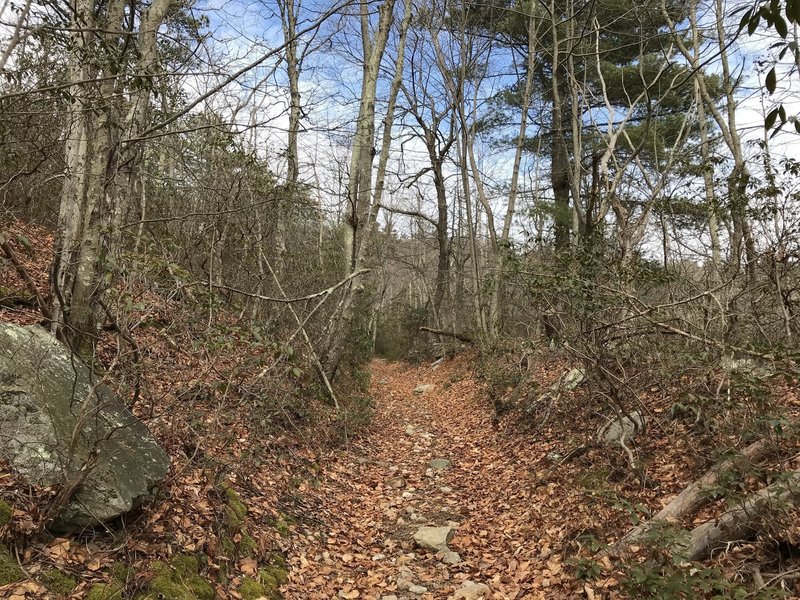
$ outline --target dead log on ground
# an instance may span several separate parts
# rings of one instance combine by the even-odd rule
[[[706,491],[718,481],[720,475],[735,469],[740,469],[748,464],[756,463],[762,459],[774,449],[774,445],[769,439],[764,439],[751,444],[740,453],[711,468],[701,477],[686,488],[666,506],[651,519],[630,530],[615,546],[618,550],[640,539],[658,523],[678,521],[695,513],[710,500]]]
[[[688,560],[701,560],[715,550],[725,546],[731,542],[752,537],[759,529],[763,528],[764,522],[779,512],[787,503],[791,503],[800,498],[800,472],[793,472],[786,478],[756,492],[747,497],[744,501],[724,514],[693,529],[690,535],[690,542],[684,554]]]
[[[451,337],[465,343],[470,344],[474,344],[475,342],[472,338],[466,335],[454,332],[450,332],[431,328],[427,327],[420,327],[420,331],[425,332],[431,333],[435,335],[443,336],[447,337]]]

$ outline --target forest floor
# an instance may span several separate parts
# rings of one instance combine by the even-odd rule
[[[456,597],[464,582],[483,583],[492,591],[485,598],[573,598],[594,592],[568,574],[564,551],[576,534],[589,528],[594,520],[586,507],[569,510],[570,496],[559,481],[547,481],[542,477],[548,448],[521,444],[519,435],[510,435],[494,425],[492,409],[484,390],[467,368],[468,356],[433,367],[373,360],[372,367],[372,393],[377,411],[367,433],[354,441],[347,451],[334,453],[325,464],[312,493],[321,499],[324,512],[333,517],[325,533],[301,527],[292,562],[291,581],[285,593],[289,598],[407,598],[440,599]],[[455,526],[455,535],[448,546],[462,558],[459,564],[445,564],[435,552],[415,547],[412,536],[419,526]],[[436,459],[450,460],[451,468],[433,471],[429,463]],[[616,586],[612,577],[594,581],[592,586]],[[418,595],[398,588],[398,577],[402,588],[413,582]],[[421,384],[432,386],[423,393],[413,392]]]

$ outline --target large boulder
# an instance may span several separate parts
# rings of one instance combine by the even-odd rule
[[[40,327],[22,327],[11,324],[0,324],[0,456],[31,481],[44,486],[74,481],[83,467],[88,472],[71,500],[53,525],[56,530],[70,531],[113,520],[141,504],[168,472],[170,461],[148,430],[77,357]]]

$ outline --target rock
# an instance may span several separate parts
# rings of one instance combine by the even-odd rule
[[[413,585],[408,588],[409,592],[417,595],[421,595],[427,593],[427,588],[423,586],[419,585]]]
[[[413,580],[414,574],[409,568],[405,566],[401,566],[396,580],[398,590],[405,591],[414,585]]]
[[[437,552],[437,557],[443,562],[447,564],[455,565],[461,563],[461,558],[458,553],[448,549],[444,549]]]
[[[561,377],[561,378],[557,384],[559,392],[570,391],[575,389],[584,382],[586,378],[584,369],[574,368]]]
[[[413,391],[414,394],[419,395],[424,394],[434,389],[435,386],[432,384],[419,384]]]
[[[411,492],[407,491],[406,491],[401,494],[402,498],[407,499],[408,499],[414,496],[413,495]]]
[[[530,405],[525,411],[529,412],[536,406],[542,403],[557,399],[565,392],[572,391],[582,384],[586,379],[585,371],[579,368],[575,368],[565,373]]]
[[[448,526],[433,527],[429,526],[423,526],[416,531],[413,537],[414,541],[418,546],[436,551],[446,549],[447,545],[455,535],[455,528]]]
[[[405,487],[406,483],[404,477],[393,477],[388,479],[387,479],[385,483],[389,487],[393,489],[400,489]]]
[[[766,361],[749,358],[742,358],[738,359],[727,356],[723,356],[720,362],[721,368],[730,374],[734,374],[750,376],[760,379],[767,379],[775,375],[775,368]]]
[[[381,553],[380,553],[373,555],[371,558],[371,560],[376,562],[379,561],[386,559],[386,555]]]
[[[618,442],[622,439],[631,440],[644,428],[647,422],[646,416],[640,411],[630,412],[630,416],[623,416],[623,419],[616,418],[600,429],[599,436],[608,444]]]
[[[443,486],[438,489],[443,493],[448,494],[452,493],[453,489],[451,487],[447,486]]]
[[[437,470],[445,470],[450,469],[452,465],[451,461],[444,459],[433,459],[429,464],[430,468]]]
[[[415,434],[416,430],[414,426],[412,425],[408,425],[405,429],[405,435],[409,436],[413,436]]]
[[[369,461],[369,459],[365,457],[361,456],[360,456],[356,458],[356,463],[360,465],[364,465],[368,463]]]
[[[2,324],[0,328],[0,456],[10,462],[16,470],[33,482],[43,486],[52,486],[75,477],[87,461],[96,460],[70,502],[52,525],[55,530],[71,531],[113,520],[141,504],[167,473],[171,461],[149,432],[113,394],[106,386],[97,384],[97,379],[83,363],[42,328]],[[76,429],[81,432],[74,445],[71,458],[69,452]]]
[[[381,600],[398,600],[398,596],[397,596],[393,594],[389,595],[385,595],[381,596]]]
[[[483,598],[489,599],[490,589],[487,585],[480,583],[474,583],[469,581],[465,581],[460,589],[457,590],[453,596],[454,600],[479,600]]]

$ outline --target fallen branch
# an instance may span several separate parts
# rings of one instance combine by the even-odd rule
[[[300,297],[291,298],[285,295],[281,297],[270,297],[219,284],[211,284],[212,287],[228,291],[251,298],[270,302],[287,304],[304,302],[321,297],[327,297],[333,292],[353,279],[358,277],[370,271],[370,269],[363,269],[354,272],[334,285],[328,288],[315,293]]]
[[[51,318],[51,314],[47,304],[41,295],[35,283],[17,257],[4,235],[0,233],[0,247],[24,282],[29,291],[35,299],[43,316],[49,321]]]
[[[420,331],[425,332],[431,333],[435,335],[443,336],[447,337],[451,337],[465,343],[474,345],[475,341],[470,337],[464,334],[439,330],[427,327],[420,327]]]
[[[785,479],[777,482],[752,494],[737,506],[715,519],[709,521],[693,529],[690,534],[690,542],[684,554],[687,560],[700,560],[719,548],[724,547],[731,542],[751,537],[762,527],[764,520],[778,513],[787,503],[791,503],[800,497],[800,472],[793,472]]]
[[[650,520],[641,524],[630,531],[616,544],[618,548],[631,544],[640,539],[658,523],[667,522],[674,522],[695,513],[711,499],[705,491],[716,483],[721,474],[736,469],[740,469],[748,464],[758,462],[774,449],[774,445],[767,438],[751,444],[740,453],[707,470],[704,475],[688,486],[676,497]]]

